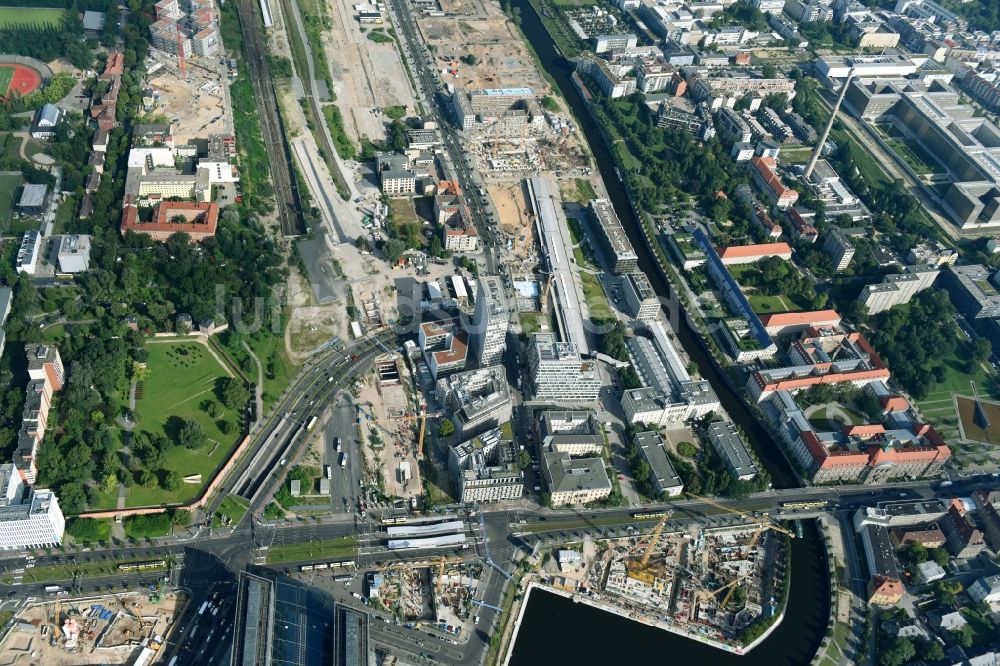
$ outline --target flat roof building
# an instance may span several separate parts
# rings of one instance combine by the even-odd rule
[[[662,438],[658,433],[650,431],[636,433],[634,442],[651,470],[650,481],[657,492],[673,497],[681,494],[684,486],[682,481],[674,469],[667,454]]]
[[[510,420],[512,412],[512,402],[504,366],[495,365],[470,371],[448,375],[437,381],[435,395],[437,400],[450,411],[452,420],[461,436],[468,437],[485,428],[495,427]]]
[[[56,496],[52,491],[45,489],[37,489],[25,485],[17,468],[11,463],[0,464],[0,549],[5,551],[32,548],[48,548],[60,545],[65,529],[65,521]]]
[[[506,346],[506,339],[510,313],[503,281],[499,276],[480,275],[478,279],[475,309],[472,322],[471,344],[480,366],[494,365],[501,362]]]
[[[90,236],[72,234],[61,237],[57,256],[60,273],[77,273],[84,272],[89,269],[90,253]]]
[[[597,400],[601,386],[600,376],[595,361],[583,360],[574,343],[558,342],[551,333],[535,333],[530,340],[528,353],[530,374],[533,387],[533,395],[535,399],[568,402],[592,402]]]
[[[542,455],[542,470],[550,495],[552,504],[558,506],[593,502],[607,497],[612,492],[612,486],[605,469],[604,462],[602,458],[573,458],[567,453],[544,451]]]
[[[859,302],[865,305],[869,314],[876,314],[882,312],[898,305],[908,303],[917,293],[932,286],[940,271],[936,268],[931,266],[907,266],[901,274],[894,274],[885,276],[882,282],[868,285],[862,288],[858,298]]]
[[[943,282],[948,291],[957,310],[969,319],[992,318],[1000,318],[1000,295],[990,280],[990,270],[979,264],[951,266],[944,272]]]
[[[657,320],[660,310],[660,302],[647,276],[643,272],[634,271],[627,274],[623,280],[623,287],[624,297],[630,313],[636,321],[647,323]]]
[[[739,480],[750,480],[757,476],[759,470],[746,445],[732,423],[725,421],[716,421],[707,428],[708,438],[732,475]]]
[[[602,233],[600,237],[612,271],[617,274],[625,274],[637,270],[637,256],[609,199],[595,199],[590,201],[589,206],[594,219]]]
[[[45,212],[48,186],[43,184],[27,184],[23,186],[20,198],[18,202],[18,208],[21,213],[27,215],[39,215]]]

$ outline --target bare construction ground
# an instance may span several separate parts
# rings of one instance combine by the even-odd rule
[[[407,498],[421,495],[422,489],[416,457],[418,421],[414,418],[417,403],[408,395],[406,387],[412,384],[401,358],[397,364],[403,375],[401,384],[380,385],[377,376],[371,375],[361,390],[358,402],[367,418],[362,428],[366,445],[365,454],[369,462],[382,471],[385,492],[388,496]],[[400,470],[409,469],[409,478],[405,478]]]
[[[427,43],[433,46],[437,55],[436,66],[438,70],[457,69],[457,77],[449,73],[442,75],[442,79],[458,88],[506,88],[529,87],[542,94],[550,92],[549,85],[536,70],[533,61],[523,45],[520,36],[506,17],[501,14],[500,9],[490,6],[490,16],[483,18],[418,18],[418,25]],[[477,64],[469,66],[458,59],[466,55],[474,55]]]
[[[124,612],[113,596],[89,597],[83,601],[63,600],[60,605],[57,629],[52,628],[56,607],[55,600],[31,605],[19,613],[14,619],[15,625],[0,645],[0,665],[20,664],[46,666],[77,666],[95,664],[119,664],[132,663],[139,650],[139,642],[146,637],[167,635],[174,620],[183,610],[184,602],[170,593],[154,604],[147,593],[119,594],[129,613]],[[75,620],[79,633],[78,646],[67,649],[64,645],[65,636],[62,628],[67,619]],[[112,612],[111,619],[101,620],[91,606],[97,604]],[[132,613],[141,615],[144,624],[141,628]],[[53,630],[57,640],[54,646],[50,641]]]
[[[494,183],[487,185],[487,191],[497,211],[500,224],[504,231],[513,236],[512,252],[507,255],[519,262],[532,258],[535,254],[531,249],[533,242],[533,230],[531,221],[527,214],[528,209],[522,179],[512,182]]]
[[[151,58],[163,66],[150,81],[150,86],[159,96],[157,106],[153,113],[165,115],[173,124],[175,140],[178,144],[187,143],[188,139],[204,138],[211,134],[232,134],[231,107],[228,97],[228,85],[218,58],[191,59],[186,62],[187,80],[182,79],[178,70],[176,58],[154,50]]]
[[[323,32],[326,53],[331,55],[330,64],[338,105],[345,119],[346,130],[350,138],[357,144],[363,135],[377,141],[384,138],[382,109],[388,106],[403,105],[412,112],[414,101],[408,76],[400,60],[394,41],[376,43],[368,35],[381,34],[383,39],[389,36],[389,23],[379,26],[361,26],[353,7],[355,3],[348,0],[326,0],[331,27]]]

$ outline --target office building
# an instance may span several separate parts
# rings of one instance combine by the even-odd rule
[[[485,429],[493,428],[510,421],[512,413],[512,402],[504,367],[499,365],[495,365],[449,375],[438,380],[436,385],[435,394],[436,400],[449,411],[459,436],[469,437]]]
[[[948,291],[952,301],[958,311],[968,319],[993,318],[1000,318],[1000,295],[990,280],[990,271],[984,266],[977,264],[960,266],[951,266],[943,273],[943,284]]]
[[[838,228],[831,228],[824,239],[823,248],[826,253],[830,256],[835,272],[840,272],[848,268],[855,253],[855,247],[848,237]]]
[[[785,0],[783,12],[792,19],[801,23],[818,21],[825,22],[832,20],[833,16],[833,11],[828,3],[824,4],[818,0]]]
[[[506,348],[506,339],[510,314],[503,281],[499,276],[479,275],[478,280],[475,310],[472,322],[471,345],[481,367],[493,365],[500,363]]]
[[[635,320],[644,323],[648,323],[656,320],[660,311],[660,302],[646,275],[641,272],[633,272],[626,275],[623,281],[623,290],[625,302],[629,312]]]
[[[757,476],[759,469],[742,438],[732,423],[727,421],[718,421],[711,424],[707,430],[708,438],[733,477],[742,481],[750,480]]]
[[[378,154],[376,158],[376,169],[379,176],[382,193],[391,196],[409,196],[416,193],[416,176],[409,158],[404,155],[394,154]]]
[[[954,265],[958,259],[958,252],[945,246],[939,242],[934,240],[929,240],[919,243],[909,250],[906,258],[908,263],[912,265],[927,265],[935,267],[940,267]]]
[[[461,370],[465,368],[468,352],[467,335],[462,329],[436,322],[423,322],[418,329],[418,338],[420,347],[432,376],[435,381],[447,374]]]
[[[63,236],[60,241],[57,257],[60,272],[69,274],[84,272],[89,269],[90,253],[90,236],[72,234]]]
[[[552,505],[557,506],[588,503],[603,499],[612,493],[612,485],[605,468],[604,461],[600,457],[584,458],[572,458],[570,454],[544,450],[541,457],[543,475],[549,492]]]
[[[60,545],[64,534],[65,521],[55,494],[51,490],[33,488],[24,484],[20,473],[12,463],[0,464],[0,490],[3,494],[0,498],[0,549],[5,551],[32,548],[48,548]]]
[[[630,33],[619,33],[617,34],[605,34],[592,37],[594,48],[594,53],[600,54],[619,49],[627,49],[636,47],[639,38],[634,34]]]
[[[755,263],[765,258],[774,257],[790,260],[792,252],[791,246],[784,242],[731,246],[720,248],[716,251],[723,266]]]
[[[471,470],[464,470],[459,478],[460,494],[460,501],[467,503],[485,503],[519,499],[523,496],[524,488],[524,481],[521,473],[512,469],[494,468],[489,467],[477,471]]]
[[[585,411],[564,411],[546,410],[540,417],[539,439],[544,450],[568,454],[574,457],[600,453],[604,446],[604,439],[593,412]]]
[[[656,320],[649,324],[645,333],[627,338],[630,361],[644,388],[623,391],[621,405],[628,423],[671,428],[676,428],[693,419],[701,417],[719,408],[719,398],[706,380],[693,378],[662,323]]]
[[[618,274],[626,274],[637,270],[637,256],[609,199],[593,199],[589,205],[593,218],[601,233],[599,237],[610,264],[611,271]]]
[[[883,54],[866,56],[849,56],[827,55],[818,58],[813,65],[820,76],[828,80],[841,79],[847,79],[852,70],[855,77],[860,80],[893,77],[905,77],[917,73],[918,66],[914,59],[909,58],[901,54]]]
[[[592,402],[597,400],[601,386],[600,375],[595,362],[583,360],[574,343],[558,342],[551,333],[534,333],[529,344],[529,371],[533,387],[533,397],[537,400],[549,400],[567,402]]]
[[[512,88],[510,89],[477,89],[469,91],[457,89],[453,92],[452,101],[453,111],[461,129],[465,131],[473,131],[489,128],[493,129],[504,135],[521,131],[529,121],[529,102],[534,100],[534,92],[529,88]]]
[[[863,287],[857,300],[865,305],[869,314],[877,314],[898,305],[907,303],[918,293],[932,286],[940,271],[930,266],[909,266],[904,269],[903,273],[884,276],[883,282],[867,285]]]
[[[330,595],[294,579],[263,568],[252,567],[240,573],[236,595],[235,622],[231,665],[236,666],[269,666],[273,664],[288,666],[305,666],[316,664],[368,666],[368,649],[367,614],[338,607]]]
[[[681,494],[683,490],[683,482],[677,474],[668,456],[662,439],[658,433],[649,431],[636,433],[634,441],[642,456],[650,468],[650,481],[656,491],[661,494],[673,497]]]

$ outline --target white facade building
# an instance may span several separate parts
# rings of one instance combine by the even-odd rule
[[[0,488],[4,494],[0,498],[0,550],[13,550],[29,548],[57,546],[61,543],[65,528],[65,520],[59,506],[58,499],[52,491],[44,489],[35,489],[23,484],[20,474],[12,463],[0,465]]]
[[[500,364],[506,347],[506,338],[509,321],[509,310],[502,279],[497,276],[480,276],[478,280],[475,310],[471,335],[474,352],[481,367]]]

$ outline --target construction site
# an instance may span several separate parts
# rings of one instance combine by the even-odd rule
[[[382,490],[386,496],[406,499],[419,496],[422,492],[418,463],[422,441],[426,432],[426,423],[422,414],[409,367],[398,353],[388,353],[375,360],[373,374],[363,384],[358,395],[359,425],[369,468],[382,472]]]
[[[380,573],[369,574],[368,588],[371,602],[375,607],[394,615],[397,621],[412,627],[433,627],[450,634],[459,635],[470,630],[477,607],[474,602],[482,572],[482,566],[477,564],[463,564],[461,558],[440,557],[431,562],[401,563],[392,565]]]
[[[683,530],[666,531],[669,512],[661,515],[650,533],[595,542],[588,539],[580,550],[560,549],[544,560],[543,571],[553,587],[575,593],[587,592],[590,598],[622,614],[678,632],[696,635],[739,649],[738,637],[742,629],[779,611],[784,593],[787,558],[787,537],[795,537],[794,532],[766,518],[745,516],[749,520],[718,527],[705,527],[695,524]],[[647,531],[647,523],[634,531]]]
[[[0,643],[0,664],[23,664],[45,666],[74,666],[88,664],[153,663],[173,620],[183,612],[184,602],[172,594],[162,594],[158,589],[70,600],[59,597],[29,605],[13,618],[11,628]]]
[[[176,144],[182,144],[214,134],[233,134],[231,103],[229,97],[228,66],[217,58],[185,58],[183,74],[177,55],[151,49],[147,64],[149,79],[148,89],[144,95],[145,112],[150,118],[164,117],[170,120]]]

